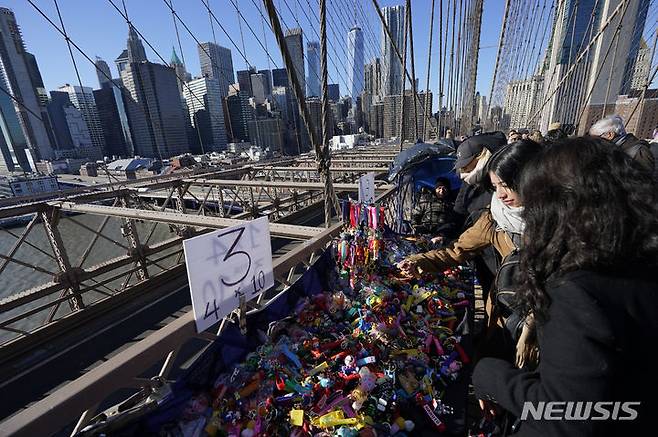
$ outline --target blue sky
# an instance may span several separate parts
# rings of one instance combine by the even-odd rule
[[[173,45],[193,76],[199,74],[199,63],[195,41],[179,22],[178,26],[182,49],[180,53],[171,13],[165,2],[172,1],[174,8],[196,38],[202,41],[213,41],[211,26],[204,0],[125,0],[128,15],[138,29],[160,54],[169,61]],[[268,58],[260,44],[267,46],[272,58],[269,67],[282,66],[275,40],[255,5],[261,6],[263,0],[208,0],[211,9],[228,34],[222,31],[217,23],[213,22],[217,43],[233,50],[234,70],[245,69],[245,61],[230,41],[228,35],[241,50],[244,38],[244,51],[249,63],[260,69],[268,68]],[[68,35],[91,57],[99,56],[107,61],[114,76],[117,76],[114,60],[126,46],[127,28],[125,21],[107,0],[58,0]],[[1,5],[14,9],[28,50],[35,54],[47,89],[52,90],[66,83],[78,83],[64,39],[26,0],[11,0]],[[354,16],[364,31],[366,60],[376,55],[382,26],[370,0],[357,0],[358,8],[355,15],[355,0],[327,0],[329,15],[328,34],[330,42],[329,53],[329,81],[341,84],[341,94],[345,94],[346,65],[345,52],[347,32],[353,24]],[[477,89],[488,95],[504,6],[504,0],[485,0],[482,30]],[[317,0],[274,0],[282,15],[284,28],[302,26],[306,40],[315,39],[319,29],[317,18]],[[414,0],[412,4],[416,74],[420,80],[421,88],[425,88],[431,0]],[[93,66],[74,50],[84,86],[99,87]],[[438,86],[438,0],[436,0],[435,28],[432,59],[431,88],[435,93]],[[33,0],[36,5],[55,22],[59,24],[53,0]],[[161,62],[155,53],[145,42],[147,55],[151,61]],[[382,6],[400,4],[404,2],[380,0]],[[239,20],[235,5],[251,28]],[[112,0],[120,9],[122,0]],[[263,36],[263,24],[266,30],[266,37]],[[443,0],[445,9],[449,0]]]

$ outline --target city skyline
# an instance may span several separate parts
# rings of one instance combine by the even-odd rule
[[[98,56],[107,61],[112,70],[112,77],[118,77],[113,61],[126,47],[126,22],[111,6],[74,0],[60,5],[71,37],[92,57]],[[17,14],[29,47],[33,48],[45,77],[46,89],[51,90],[74,80],[75,76],[63,39],[28,3],[10,6]],[[180,29],[182,52],[173,31],[170,11],[166,8],[150,8],[140,2],[128,0],[126,4],[131,20],[135,26],[167,61],[173,45],[184,59],[187,71],[198,77],[201,70],[196,43],[184,29]],[[347,33],[354,25],[354,17],[348,20],[335,2],[328,2],[329,23],[328,30],[329,82],[339,84],[342,93],[346,95],[348,87],[345,63],[340,60],[347,53],[344,43]],[[283,68],[276,42],[268,28],[266,39],[259,30],[262,18],[259,11],[251,3],[239,9],[245,19],[259,25],[254,27],[256,37],[247,28],[243,29],[245,51],[250,64],[259,69]],[[201,41],[211,41],[232,50],[235,70],[244,69],[246,61],[214,21],[214,36],[208,20],[207,10],[201,5],[189,8],[180,3],[178,13],[186,23],[205,23],[193,27],[194,34]],[[364,30],[364,62],[369,62],[378,55],[381,23],[373,6],[365,3],[356,15],[357,26],[371,26]],[[417,55],[416,66],[420,82],[425,83],[426,57],[417,54],[427,53],[429,16],[417,7],[412,18],[414,27],[414,42]],[[297,19],[284,7],[280,12],[284,29],[295,27],[297,21],[301,23],[306,39],[315,39],[317,23],[311,26],[302,12],[296,11]],[[487,90],[495,57],[495,48],[485,48],[480,53],[482,73],[478,75],[478,90]],[[213,12],[242,52],[240,33],[237,13],[231,8],[231,20],[224,19],[216,5],[212,5]],[[95,68],[74,51],[84,86],[95,86],[97,81]],[[116,29],[102,37],[80,24],[91,19],[101,20],[107,28]],[[485,5],[485,20],[501,23],[502,18],[502,5]],[[497,43],[497,36],[483,34],[482,47],[488,47]],[[147,57],[153,62],[163,63],[148,45],[144,43]],[[431,77],[432,91],[437,93],[437,68],[433,67]],[[47,15],[56,16],[54,8],[49,5],[39,5]],[[401,4],[403,1],[385,0],[379,2],[382,7]],[[433,45],[433,59],[438,59],[438,43]],[[269,47],[269,57],[264,51],[263,46]]]
[[[104,56],[95,55],[92,62],[97,80],[87,85],[79,76],[78,84],[67,82],[51,91],[65,91],[70,98],[52,110],[61,121],[52,127],[46,105],[49,101],[40,66],[39,56],[28,51],[29,47],[23,42],[20,22],[10,10],[5,8],[2,15],[3,37],[19,48],[16,53],[8,52],[3,77],[13,93],[25,103],[25,108],[16,106],[25,140],[18,138],[1,151],[7,168],[18,164],[25,169],[34,167],[29,160],[64,157],[59,149],[53,156],[51,148],[78,151],[78,157],[96,158],[113,150],[160,158],[182,153],[224,149],[231,133],[232,115],[227,102],[220,101],[229,95],[229,87],[236,82],[249,100],[251,117],[242,121],[247,140],[251,136],[272,144],[272,133],[259,132],[259,126],[276,126],[264,120],[282,119],[287,140],[296,142],[298,151],[310,149],[310,141],[296,106],[289,103],[292,96],[289,86],[277,91],[277,98],[273,98],[273,71],[279,85],[285,84],[282,71],[271,56],[278,48],[268,52],[268,69],[259,69],[244,58],[247,69],[234,71],[233,50],[213,42],[196,40],[196,50],[185,58],[182,43],[172,44],[169,61],[144,38],[137,24],[124,23],[124,46],[113,59],[118,79]],[[359,16],[355,9],[356,16],[351,28],[344,35],[346,57],[337,71],[340,78],[332,89],[333,101],[355,109],[336,117],[337,132],[347,134],[367,126],[375,105],[391,94],[400,96],[402,89],[402,69],[392,44],[380,22],[379,31],[358,26]],[[285,30],[285,40],[303,92],[307,99],[320,95],[319,43],[313,39],[314,28],[309,35],[301,26]],[[587,14],[575,15],[574,26],[559,27],[552,38],[558,38],[553,45],[548,68],[564,64],[567,43],[577,33],[585,38],[584,24]],[[649,1],[644,0],[631,13],[625,26],[637,29],[633,37],[625,39],[623,51],[638,52]],[[403,5],[383,6],[381,11],[399,50],[402,46],[405,10]],[[105,96],[109,105],[102,109],[103,116],[113,118],[112,124],[100,119],[94,98],[96,92],[107,87],[121,91],[121,98]],[[622,89],[621,78],[635,72],[635,62],[630,60],[617,66],[618,73],[613,89]],[[107,145],[104,136],[113,131],[123,131],[124,141]],[[35,129],[29,118],[40,112],[42,116]],[[245,44],[241,49],[236,45],[237,55],[245,58]],[[380,33],[380,45],[367,37]],[[196,58],[199,68],[191,71],[188,67]],[[88,129],[79,129],[80,116]],[[51,132],[54,127],[70,133]],[[600,48],[592,62],[598,63]],[[337,88],[343,91],[343,96],[334,94]],[[599,84],[594,95],[598,97],[601,93]],[[32,150],[25,157],[21,156],[23,150]],[[13,70],[26,72],[23,78]],[[147,46],[157,57],[152,58]],[[569,15],[569,8],[560,13]],[[414,86],[408,82],[406,91]],[[170,86],[172,79],[177,92]],[[430,88],[427,97],[433,96]]]

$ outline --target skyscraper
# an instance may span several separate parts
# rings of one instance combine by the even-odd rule
[[[403,68],[394,48],[393,44],[395,44],[400,52],[402,52],[404,33],[404,26],[405,8],[401,5],[396,6],[391,6],[382,8],[382,12],[384,16],[384,20],[391,33],[393,40],[389,38],[386,30],[382,27],[381,47],[382,57],[382,96],[393,95],[399,95],[402,91],[402,80]]]
[[[5,92],[0,92],[0,133],[0,151],[2,154],[2,160],[0,160],[0,168],[3,172],[12,171],[20,171],[23,164],[27,164],[29,166],[24,170],[29,171],[30,167],[25,151],[27,148],[27,141],[25,137],[11,97]],[[3,90],[8,92],[6,80],[3,76],[3,72],[0,68],[0,86]]]
[[[535,113],[542,103],[542,98],[543,76],[537,75],[529,79],[510,82],[507,87],[503,110],[505,114],[509,116],[509,126],[499,126],[504,129],[512,128],[516,129],[521,128],[537,128],[537,120],[530,121],[530,117]]]
[[[272,89],[272,80],[271,71],[266,69],[262,69],[264,70],[258,70],[258,74],[260,74],[264,75],[265,83],[264,81],[266,95],[268,96],[271,95]]]
[[[273,87],[288,87],[289,85],[288,81],[287,72],[285,68],[278,69],[272,69]]]
[[[251,82],[251,75],[257,73],[257,70],[252,67],[247,70],[238,70],[236,74],[237,74],[237,80],[241,91],[245,92],[248,97],[252,96],[253,94]]]
[[[650,0],[638,0],[637,11],[632,15],[635,19],[629,22],[629,27],[624,29],[625,36],[628,41],[629,48],[628,52],[617,52],[626,56],[620,56],[622,60],[620,63],[624,65],[623,75],[621,78],[621,86],[616,94],[628,94],[632,87],[633,78],[636,70],[635,68],[642,45],[643,41],[642,37],[650,4]]]
[[[332,101],[337,102],[340,98],[340,91],[339,84],[328,84],[328,96],[330,101]]]
[[[141,40],[138,35],[132,23],[129,27],[129,34],[127,44],[127,51],[128,61],[131,63],[137,63],[142,62],[147,60],[145,50]]]
[[[111,79],[112,77],[110,69],[108,65],[104,60],[99,57],[96,57],[95,62],[96,71],[99,83],[99,88],[103,88],[105,83],[111,83]]]
[[[307,48],[306,57],[308,69],[308,77],[306,82],[307,86],[306,95],[309,97],[320,97],[321,88],[320,81],[320,43],[313,41],[307,42]]]
[[[135,155],[133,147],[132,137],[127,114],[123,99],[122,91],[116,83],[108,82],[103,88],[93,91],[97,109],[106,145],[105,151],[108,156],[130,157]]]
[[[634,89],[636,90],[643,89],[651,72],[651,58],[652,50],[642,38],[635,63],[635,68],[630,83],[630,89]]]
[[[254,119],[253,109],[249,104],[249,96],[243,91],[241,90],[233,94],[230,94],[226,99],[226,103],[230,125],[227,130],[233,142],[240,141],[249,141],[249,135],[248,122]]]
[[[124,49],[118,57],[114,61],[120,77],[120,75],[127,66],[129,64],[128,55],[128,50]]]
[[[266,74],[259,72],[260,73],[251,74],[250,78],[251,80],[251,84],[252,94],[257,104],[262,104],[271,95],[268,91],[268,82]]]
[[[69,93],[65,91],[51,91],[51,97],[48,107],[48,111],[51,118],[58,147],[55,153],[57,158],[85,158],[94,160],[98,159],[102,159],[102,151],[92,145],[92,139],[86,122],[81,111],[76,108],[71,101]]]
[[[348,59],[348,88],[354,104],[364,88],[364,42],[362,30],[356,26],[349,31],[347,39]]]
[[[183,92],[192,125],[201,138],[201,146],[202,152],[220,151],[226,149],[227,142],[222,100],[220,88],[219,80],[206,77],[202,77],[189,82]]]
[[[364,77],[364,88],[372,97],[373,104],[377,102],[381,102],[382,96],[382,67],[380,58],[375,58],[365,66]]]
[[[189,148],[185,123],[185,116],[181,96],[178,90],[177,78],[173,69],[164,65],[148,62],[128,64],[121,74],[122,82],[127,90],[126,107],[129,118],[134,144],[135,153],[141,157],[162,158],[167,158],[188,152]]]
[[[95,156],[100,155],[102,158],[105,147],[105,141],[99,116],[97,110],[92,88],[66,84],[57,90],[68,93],[71,102],[80,112],[87,125],[93,146],[97,149],[91,153]]]
[[[545,130],[550,123],[558,121],[564,124],[578,125],[579,133],[585,133],[594,121],[613,110],[618,94],[630,86],[641,37],[644,26],[649,0],[641,0],[630,2],[619,9],[621,0],[568,0],[557,6],[553,30],[544,65],[544,96],[554,95],[542,109],[540,129]],[[612,24],[595,41],[585,58],[574,67],[572,73],[565,79],[567,73],[575,63],[580,47],[585,47],[592,38],[611,17],[616,10],[617,14],[612,20]],[[617,56],[606,56],[611,45],[618,54]],[[617,33],[614,29],[619,23],[623,31]],[[617,39],[613,41],[613,35],[618,35]]]
[[[198,51],[202,75],[209,78],[218,80],[222,97],[227,97],[229,90],[229,86],[235,82],[231,50],[225,47],[209,42],[205,42],[198,45]]]
[[[176,52],[175,47],[172,47],[172,54],[169,66],[174,69],[177,79],[179,91],[182,94],[185,87],[185,84],[191,80],[191,74],[187,72],[184,63],[181,61]]]
[[[404,112],[403,139],[409,141],[415,141],[419,138],[429,138],[429,134],[432,128],[428,122],[426,126],[427,131],[424,135],[422,131],[424,117],[422,112],[427,98],[431,103],[432,93],[422,92],[418,93],[419,104],[418,105],[419,110],[417,115],[414,109],[414,94],[408,89],[404,95],[404,100],[405,108],[410,108]],[[401,95],[392,95],[384,98],[383,105],[383,138],[400,137],[399,127],[400,125],[400,107],[402,103]],[[416,124],[418,127],[418,137],[416,137]]]
[[[287,30],[285,35],[286,45],[292,59],[295,71],[303,94],[306,92],[306,80],[304,62],[304,56],[303,33],[301,28],[293,28]]]
[[[43,84],[38,73],[38,67],[32,55],[26,51],[25,45],[14,13],[9,8],[0,8],[0,77],[2,81],[0,85],[14,97],[14,107],[27,144],[23,145],[18,141],[13,146],[16,157],[22,168],[26,171],[36,170],[29,163],[33,158],[42,159],[51,159],[53,155],[52,133],[47,114],[46,103],[41,97],[42,93],[36,88],[43,88]],[[32,114],[40,115],[42,120]]]

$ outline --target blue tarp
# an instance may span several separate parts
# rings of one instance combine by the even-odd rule
[[[451,144],[443,140],[436,144],[426,143],[418,143],[411,147],[399,153],[396,157],[389,173],[388,179],[391,183],[399,174],[403,174],[415,167],[430,159],[441,157],[446,157],[454,153],[455,149]]]
[[[418,191],[423,187],[434,189],[437,178],[442,177],[448,179],[451,185],[451,189],[454,191],[460,188],[462,181],[453,170],[455,159],[454,157],[433,157],[416,166],[409,171],[411,177],[414,184],[414,191]]]

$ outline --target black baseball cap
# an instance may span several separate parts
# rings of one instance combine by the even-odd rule
[[[457,149],[457,159],[454,165],[454,169],[457,170],[467,165],[476,157],[480,154],[485,147],[493,153],[501,147],[506,144],[506,136],[501,132],[492,132],[470,137],[462,142]]]

